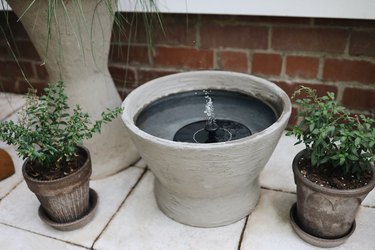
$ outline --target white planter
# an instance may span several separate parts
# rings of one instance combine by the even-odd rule
[[[61,79],[65,82],[66,90],[71,106],[78,104],[94,118],[98,118],[101,112],[107,108],[111,108],[121,105],[121,100],[108,70],[108,55],[113,22],[113,18],[108,11],[107,1],[90,0],[70,1],[56,1],[55,12],[57,22],[52,17],[51,30],[47,51],[48,32],[47,21],[47,5],[50,1],[38,0],[28,9],[32,1],[6,0],[19,18],[22,14],[21,21],[35,47],[45,64],[51,83]],[[105,126],[101,134],[95,136],[85,144],[89,149],[92,155],[93,171],[92,178],[101,178],[115,173],[135,162],[139,157],[124,128],[120,118]],[[117,1],[112,0],[113,7],[117,9]],[[66,11],[61,3],[65,3]]]
[[[270,157],[288,121],[291,111],[291,104],[289,98],[281,89],[271,82],[252,76],[238,73],[211,71],[201,71],[176,74],[156,79],[145,84],[130,93],[123,103],[124,111],[122,118],[139,152],[155,176],[155,193],[157,202],[161,210],[170,217],[182,223],[202,227],[212,227],[226,225],[241,219],[253,211],[258,201],[260,192],[259,175]],[[140,112],[151,103],[161,98],[172,94],[201,89],[215,89],[241,92],[254,97],[271,106],[276,112],[278,117],[275,123],[263,130],[250,136],[238,140],[211,144],[201,144],[177,142],[157,137],[143,131],[136,126],[135,121]]]

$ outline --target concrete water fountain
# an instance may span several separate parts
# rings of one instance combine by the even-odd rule
[[[202,227],[212,227],[230,224],[244,217],[253,211],[259,198],[260,190],[258,176],[270,157],[288,121],[291,111],[290,99],[281,89],[271,82],[249,75],[230,72],[208,71],[198,71],[172,75],[151,81],[134,90],[123,102],[124,112],[122,118],[140,154],[155,176],[155,195],[159,208],[168,216],[182,223]]]

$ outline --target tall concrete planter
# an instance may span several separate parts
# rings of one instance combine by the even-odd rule
[[[370,182],[365,186],[360,188],[348,190],[341,190],[323,187],[311,181],[302,175],[298,167],[298,163],[305,152],[302,151],[295,156],[293,163],[293,170],[295,181],[297,188],[297,203],[291,210],[291,214],[292,224],[297,233],[301,238],[310,243],[319,247],[334,247],[344,243],[347,238],[352,234],[355,229],[355,218],[361,203],[367,195],[375,186],[375,177],[374,173]]]
[[[202,227],[215,227],[229,224],[239,220],[253,211],[260,196],[259,175],[272,153],[288,121],[291,111],[291,105],[288,96],[279,88],[271,82],[249,75],[230,72],[205,71],[176,74],[150,81],[133,91],[123,102],[124,112],[122,118],[140,154],[156,177],[154,191],[159,208],[167,215],[175,220],[185,224]],[[277,115],[277,121],[262,131],[238,140],[210,144],[178,142],[158,137],[145,132],[138,127],[135,122],[140,112],[150,104],[162,98],[173,94],[204,89],[211,89],[240,92],[247,95],[255,97],[271,106]],[[176,117],[167,117],[172,122]],[[189,115],[183,111],[181,115]]]
[[[7,0],[12,9],[19,17],[35,47],[45,64],[51,83],[63,79],[70,104],[78,104],[95,119],[99,117],[101,111],[121,105],[121,100],[108,70],[108,55],[113,22],[113,17],[108,10],[107,1],[90,0],[70,1],[56,1],[54,8],[56,19],[52,17],[50,38],[48,38],[47,13],[48,1],[38,0],[28,9],[32,1]],[[129,139],[120,119],[116,119],[102,130],[102,133],[85,143],[92,155],[93,165],[93,171],[92,178],[100,178],[111,175],[135,162],[140,157]],[[118,1],[112,0],[112,7],[116,9]],[[65,8],[61,3],[65,3]]]

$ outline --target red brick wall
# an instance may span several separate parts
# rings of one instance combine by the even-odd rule
[[[26,93],[30,85],[38,89],[42,89],[46,84],[48,77],[47,73],[38,54],[21,24],[13,14],[8,12],[8,22],[6,21],[5,12],[0,11],[0,91],[8,92],[21,93]],[[8,47],[12,47],[14,55],[13,55]],[[16,55],[17,60],[13,59]],[[27,82],[25,79],[26,76]]]
[[[135,17],[138,21],[131,32],[121,32],[116,28],[113,33],[109,68],[120,93],[123,97],[133,89],[147,81],[157,77],[177,72],[206,69],[229,70],[253,74],[273,81],[281,87],[290,95],[298,86],[303,85],[315,88],[322,94],[329,90],[335,92],[339,101],[355,113],[375,115],[375,21],[302,18],[257,17],[214,15],[162,15],[164,32],[156,23],[152,29],[152,46],[148,45],[146,32],[144,30],[141,16],[122,13],[129,20]],[[29,80],[36,86],[42,86],[48,77],[41,62],[21,26],[15,23],[15,18],[10,18],[16,42],[20,48],[20,61]],[[3,83],[3,90],[15,92],[25,92],[26,86],[21,73],[10,56],[0,35],[0,79]]]

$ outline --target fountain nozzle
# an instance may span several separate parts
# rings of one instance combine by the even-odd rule
[[[206,131],[210,133],[215,133],[219,128],[219,126],[215,123],[217,122],[207,122],[205,128]]]
[[[208,140],[205,142],[208,143],[218,142],[218,139],[216,137],[216,132],[218,131],[219,127],[216,123],[217,122],[206,122],[206,125],[204,129],[205,130],[208,132]]]

